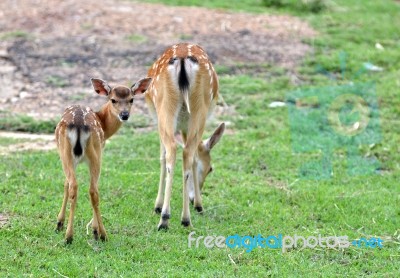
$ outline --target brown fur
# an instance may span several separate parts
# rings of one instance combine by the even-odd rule
[[[196,166],[199,160],[208,161],[206,166],[208,171],[210,167],[210,156],[205,159],[199,155],[199,151],[207,117],[212,111],[218,99],[218,79],[213,67],[204,50],[199,46],[186,43],[181,43],[168,48],[149,70],[147,75],[154,80],[146,94],[146,102],[152,111],[154,111],[158,121],[158,129],[160,137],[160,156],[161,164],[159,190],[155,205],[155,212],[161,212],[161,217],[158,227],[159,229],[168,228],[168,220],[170,216],[170,202],[174,169],[176,158],[176,149],[175,132],[181,131],[184,139],[183,160],[183,173],[184,177],[183,192],[183,208],[181,221],[184,226],[191,226],[190,219],[188,188],[189,183],[193,181],[195,193],[194,198],[194,205],[198,211],[202,211],[202,205]],[[189,90],[183,93],[178,85],[178,73],[184,60],[185,69],[189,79]]]
[[[75,170],[78,163],[85,160],[88,162],[90,174],[90,185],[89,190],[91,202],[93,210],[93,217],[92,226],[95,239],[99,237],[103,240],[107,240],[107,235],[102,220],[99,208],[99,203],[98,180],[100,175],[102,151],[106,140],[114,134],[122,126],[121,117],[122,113],[129,116],[129,112],[133,101],[133,97],[137,90],[134,86],[131,90],[124,86],[117,86],[111,89],[105,81],[98,79],[92,79],[92,83],[95,91],[101,95],[107,95],[108,101],[98,112],[94,112],[88,107],[84,108],[79,106],[71,106],[66,109],[61,119],[56,128],[55,133],[57,145],[66,179],[64,185],[64,196],[60,212],[58,216],[57,231],[62,230],[64,224],[66,209],[68,198],[71,204],[66,235],[65,235],[67,243],[71,243],[73,238],[73,224],[78,192]],[[74,147],[78,142],[71,142],[71,132],[78,132],[79,129],[80,138],[88,138],[82,141],[82,146],[83,152],[81,156],[77,156],[73,151]],[[139,81],[137,86],[142,91],[146,89],[151,79],[146,78]]]

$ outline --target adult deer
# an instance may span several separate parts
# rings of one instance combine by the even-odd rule
[[[70,211],[65,238],[67,243],[71,243],[73,239],[73,222],[77,200],[78,188],[75,171],[77,164],[82,161],[87,161],[89,166],[90,174],[90,185],[89,189],[91,202],[93,210],[93,216],[92,225],[94,237],[97,240],[99,236],[102,241],[107,239],[106,231],[102,222],[99,205],[98,181],[100,174],[102,151],[106,140],[114,134],[129,117],[134,95],[140,93],[144,93],[150,84],[151,78],[144,78],[135,83],[131,88],[119,85],[112,88],[104,81],[100,79],[91,79],[92,84],[94,89],[97,94],[107,96],[109,101],[97,112],[93,112],[89,107],[71,106],[66,109],[61,119],[56,128],[55,133],[57,145],[63,168],[66,178],[64,185],[64,196],[60,212],[58,216],[57,231],[63,230],[67,201],[70,200]]]
[[[217,102],[218,96],[218,79],[215,71],[206,53],[200,46],[185,43],[181,43],[168,48],[149,70],[148,74],[153,80],[147,92],[145,98],[148,105],[157,117],[160,140],[160,156],[161,164],[159,188],[154,211],[161,214],[158,230],[167,229],[171,211],[170,203],[177,146],[176,147],[175,133],[180,130],[184,141],[183,156],[183,207],[181,219],[182,226],[191,226],[189,204],[189,194],[195,208],[199,212],[203,211],[200,191],[206,177],[212,170],[210,152],[221,137],[225,127],[223,122],[208,140],[202,142],[202,137],[205,127],[207,117],[211,113]]]

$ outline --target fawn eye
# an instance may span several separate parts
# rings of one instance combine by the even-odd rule
[[[132,99],[128,102],[133,103],[133,99]]]
[[[111,101],[114,105],[117,101],[115,99],[111,99]]]
[[[213,168],[211,166],[208,173],[211,173],[213,170]]]

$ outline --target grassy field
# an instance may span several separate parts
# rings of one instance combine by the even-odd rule
[[[277,70],[271,79],[265,80],[252,76],[220,75],[220,86],[226,102],[236,108],[237,115],[223,118],[231,123],[229,132],[215,148],[213,158],[214,172],[208,177],[203,194],[204,215],[200,216],[192,210],[193,229],[184,229],[180,224],[182,180],[180,174],[175,174],[170,229],[166,232],[157,232],[159,216],[153,214],[153,204],[156,196],[159,173],[158,136],[155,132],[139,133],[131,126],[124,127],[106,146],[100,182],[101,209],[110,240],[105,243],[94,241],[91,235],[86,235],[86,225],[92,216],[88,193],[88,177],[86,167],[79,167],[80,187],[73,245],[64,245],[63,234],[55,234],[56,218],[61,203],[63,176],[58,156],[55,151],[17,153],[1,157],[0,172],[0,277],[165,277],[230,277],[234,276],[279,277],[398,277],[400,273],[400,117],[400,16],[400,3],[390,0],[374,1],[336,0],[325,10],[319,13],[295,10],[290,6],[265,8],[260,1],[248,0],[234,4],[223,1],[171,1],[178,5],[191,4],[250,12],[290,13],[306,19],[321,35],[307,42],[314,47],[314,53],[306,58],[299,69],[300,87],[292,85],[284,70]],[[302,175],[301,169],[305,162],[311,162],[321,158],[321,151],[296,152],[291,143],[299,133],[294,130],[288,111],[290,107],[268,108],[272,101],[287,101],[289,92],[299,89],[314,88],[318,92],[325,92],[329,88],[344,86],[351,82],[357,84],[374,83],[377,105],[373,110],[379,114],[379,123],[373,131],[379,135],[374,145],[366,139],[347,149],[349,141],[339,147],[328,157],[332,164],[332,174],[324,179]],[[382,248],[322,248],[308,249],[294,248],[283,253],[281,249],[257,248],[248,253],[242,248],[188,248],[188,234],[194,230],[197,236],[264,235],[347,236],[351,239],[378,237],[384,240]],[[367,159],[378,158],[380,166],[375,166],[371,174],[352,175],[347,172],[352,151]],[[303,129],[305,140],[320,142],[333,134],[322,130],[320,135],[314,138],[313,129]],[[362,70],[365,62],[382,67],[383,71]],[[13,142],[9,139],[2,139],[0,145],[5,146]],[[306,103],[306,108],[313,112],[313,105]],[[321,125],[317,118],[311,124]],[[377,42],[383,46],[383,50],[376,47]],[[346,54],[345,69],[343,56],[342,52]],[[181,158],[177,167],[181,167]]]

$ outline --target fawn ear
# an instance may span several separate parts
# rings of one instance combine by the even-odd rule
[[[205,145],[207,150],[210,151],[219,141],[223,134],[225,130],[225,123],[221,123],[211,136],[210,138],[206,140]]]
[[[94,89],[96,93],[97,93],[100,95],[106,95],[106,96],[111,92],[111,88],[107,83],[107,82],[101,79],[91,78],[91,82]]]
[[[142,94],[146,91],[150,84],[152,79],[153,78],[145,78],[141,79],[138,81],[133,85],[132,84],[131,90],[134,95],[138,94]]]

